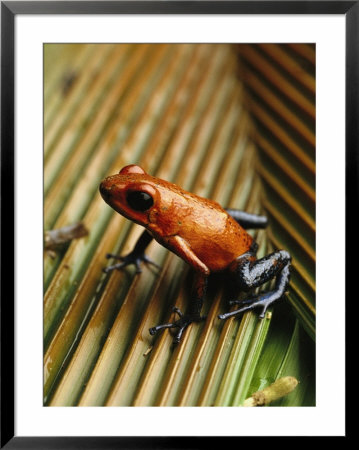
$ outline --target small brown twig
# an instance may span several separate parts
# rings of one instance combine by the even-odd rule
[[[260,406],[264,406],[278,399],[287,395],[294,390],[298,383],[297,379],[291,376],[286,376],[277,380],[272,384],[260,391],[254,393],[248,398],[244,401],[243,406],[247,407]]]
[[[68,242],[74,239],[80,238],[88,235],[88,231],[83,223],[77,223],[60,228],[46,231],[44,238],[44,246],[45,250],[55,250],[58,246]]]

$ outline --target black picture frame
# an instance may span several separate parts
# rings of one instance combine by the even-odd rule
[[[355,236],[354,221],[348,219],[358,192],[359,108],[359,1],[166,1],[3,1],[1,5],[1,214],[1,405],[1,448],[12,449],[80,449],[157,448],[198,448],[217,445],[217,440],[224,441],[224,437],[106,437],[36,437],[16,436],[14,432],[15,409],[14,402],[14,283],[15,279],[14,268],[14,171],[14,56],[15,17],[19,14],[192,14],[315,14],[326,15],[330,14],[345,15],[346,27],[346,236]],[[346,267],[349,267],[348,254],[353,254],[353,239],[348,252],[348,240],[346,240]],[[348,289],[349,275],[346,271],[346,283]]]

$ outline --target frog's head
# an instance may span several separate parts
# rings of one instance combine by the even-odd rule
[[[158,192],[153,181],[153,177],[147,174],[141,167],[134,165],[127,165],[118,174],[108,177],[101,182],[99,189],[104,200],[115,210],[127,218],[141,225],[148,225],[148,217],[151,210],[156,203]]]

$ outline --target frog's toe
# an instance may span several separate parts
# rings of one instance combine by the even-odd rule
[[[175,335],[173,341],[173,345],[178,345],[180,343],[183,333],[185,329],[188,325],[181,327]]]
[[[161,269],[161,266],[160,266],[144,254],[143,254],[141,258],[139,258],[139,260],[152,265],[159,269]]]
[[[173,326],[173,324],[171,323],[167,324],[164,324],[153,327],[152,326],[149,330],[149,333],[152,335],[154,335],[160,330],[164,328],[169,328]]]
[[[183,317],[183,314],[181,310],[177,307],[173,307],[172,310],[174,312],[178,314],[180,316],[178,317]]]
[[[123,260],[123,257],[119,255],[111,253],[106,253],[105,257],[107,258],[105,259],[112,259],[110,258],[116,259]]]
[[[253,303],[253,302],[256,297],[252,297],[250,298],[238,300],[232,300],[228,302],[230,306],[237,305],[247,305]]]
[[[121,268],[125,267],[125,263],[119,263],[109,266],[106,267],[102,269],[104,273],[108,273],[112,271],[117,269],[118,270],[123,269]]]
[[[175,334],[173,340],[173,344],[174,346],[179,344],[181,340],[183,334],[186,328],[194,321],[187,317],[182,315],[180,319],[173,324],[176,325],[172,328],[178,328],[178,330]]]
[[[254,309],[255,306],[253,305],[249,305],[239,309],[222,314],[218,315],[218,318],[222,320],[225,320],[229,318],[251,310]]]

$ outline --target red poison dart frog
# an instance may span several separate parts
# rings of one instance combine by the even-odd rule
[[[173,343],[178,343],[184,331],[192,322],[202,321],[201,310],[206,290],[208,277],[211,273],[229,270],[233,275],[240,289],[246,291],[255,288],[276,277],[275,287],[272,291],[256,295],[244,300],[233,300],[230,304],[239,304],[239,308],[217,317],[223,319],[258,308],[262,319],[268,307],[284,295],[289,283],[291,255],[284,250],[274,252],[260,259],[256,258],[257,245],[245,230],[251,228],[264,228],[267,224],[267,217],[247,213],[243,211],[231,209],[224,209],[217,203],[185,191],[176,185],[149,175],[140,166],[128,165],[117,174],[106,178],[100,185],[100,192],[104,200],[117,212],[145,228],[133,250],[127,256],[106,255],[122,261],[106,268],[105,272],[122,268],[130,264],[135,264],[137,272],[141,272],[140,263],[145,262],[154,264],[145,254],[145,249],[153,238],[187,262],[195,271],[193,295],[188,312],[184,314],[177,307],[175,310],[179,316],[178,320],[153,327],[149,329],[151,336],[164,328],[177,328]]]

